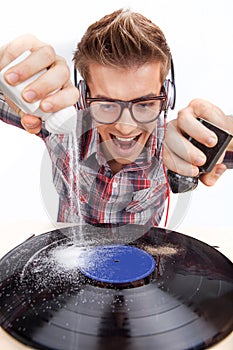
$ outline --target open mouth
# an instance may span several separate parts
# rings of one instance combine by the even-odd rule
[[[138,135],[134,137],[122,138],[124,137],[118,137],[114,135],[111,134],[111,138],[116,146],[121,148],[122,149],[129,149],[133,147],[139,139],[140,135]]]

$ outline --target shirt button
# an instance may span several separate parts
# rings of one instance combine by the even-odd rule
[[[119,187],[117,186],[119,185],[115,182],[114,181],[112,187],[115,188]]]

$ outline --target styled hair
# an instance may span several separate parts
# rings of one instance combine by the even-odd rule
[[[86,32],[78,44],[73,58],[76,68],[79,72],[84,80],[88,82],[89,74],[89,66],[92,62],[107,66],[127,68],[134,66],[140,66],[146,63],[157,62],[161,62],[161,82],[164,81],[170,68],[171,60],[171,53],[165,37],[160,28],[151,21],[139,13],[135,13],[128,9],[126,10],[121,9],[105,16],[98,21],[89,26]]]

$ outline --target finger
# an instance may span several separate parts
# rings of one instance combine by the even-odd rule
[[[27,50],[34,51],[42,47],[48,46],[47,44],[43,42],[38,39],[33,35],[29,34],[25,35],[20,36],[2,47],[0,53],[0,69],[1,69],[11,62],[20,55]]]
[[[69,81],[62,89],[55,93],[50,95],[41,101],[40,107],[43,111],[48,112],[55,112],[68,106],[75,105],[77,102],[79,98],[79,93],[77,88]]]
[[[199,168],[194,166],[191,164],[178,157],[177,155],[173,154],[171,158],[170,156],[169,159],[166,154],[165,156],[164,163],[165,165],[168,169],[181,175],[194,177],[198,175],[199,173]]]
[[[197,120],[197,115],[196,115],[191,107],[189,107],[179,111],[178,116],[178,127],[187,135],[193,138],[199,142],[207,146],[208,147],[213,147],[217,142],[217,138],[216,134],[212,131],[210,130]]]
[[[173,153],[187,162],[197,166],[203,165],[206,161],[206,157],[204,153],[192,144],[185,138],[177,127],[177,121],[175,120],[168,124],[165,139],[165,147],[168,147],[171,151]]]
[[[229,123],[229,119],[222,110],[210,102],[205,100],[199,99],[194,99],[189,103],[188,107],[181,110],[178,115],[179,119],[179,123],[181,126],[187,133],[189,135],[193,137],[196,135],[195,138],[199,136],[198,141],[204,144],[209,147],[211,147],[216,143],[217,139],[215,134],[207,128],[204,132],[203,126],[197,125],[195,118],[199,117],[208,121],[230,133],[232,133],[231,123]],[[197,131],[202,133],[198,134]],[[199,130],[196,129],[198,126]]]
[[[196,116],[200,117],[209,121],[220,127],[224,128],[225,124],[225,115],[221,109],[210,102],[202,99],[195,99],[190,102],[190,106],[194,111]]]
[[[49,66],[54,63],[55,59],[55,55],[54,51],[52,47],[48,45],[40,48],[33,52],[25,58],[19,63],[7,69],[4,75],[5,80],[11,85],[14,86],[28,79]]]
[[[167,168],[174,172],[181,174],[179,175],[189,176],[193,177],[198,175],[199,173],[199,168],[187,162],[186,161],[167,149],[164,149],[163,154],[163,162]]]
[[[70,76],[70,72],[68,67],[64,59],[60,58],[56,58],[56,60],[51,67],[38,77],[23,90],[22,95],[26,101],[31,103],[44,98],[48,95],[68,85],[69,80]]]
[[[29,34],[27,35],[23,35],[19,37],[7,44],[2,47],[0,53],[0,69],[1,69],[11,62],[27,50],[31,50],[32,51],[36,50],[41,47],[47,46],[47,44],[37,39],[35,36]]]
[[[42,123],[41,119],[37,117],[26,114],[24,114],[21,119],[21,123],[25,130],[32,134],[37,134],[41,131]]]
[[[213,186],[225,171],[226,171],[227,167],[223,164],[216,164],[216,165],[213,170],[209,173],[203,174],[200,176],[200,180],[207,186]]]

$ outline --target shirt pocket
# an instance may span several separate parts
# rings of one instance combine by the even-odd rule
[[[141,190],[134,192],[132,201],[126,208],[127,211],[132,212],[141,212],[148,209],[152,210],[156,210],[164,205],[164,200],[166,188],[167,187],[161,184],[154,184],[154,186]]]

